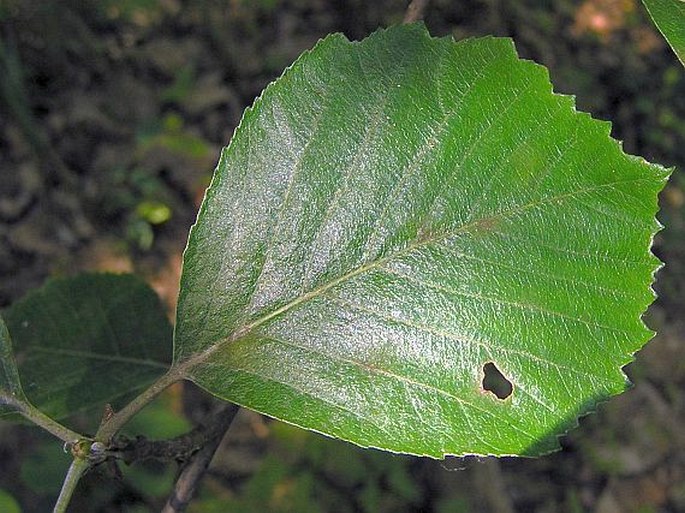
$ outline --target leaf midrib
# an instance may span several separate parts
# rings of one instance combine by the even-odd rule
[[[378,259],[366,263],[333,280],[299,296],[282,306],[248,324],[239,327],[229,336],[219,340],[202,351],[181,362],[174,362],[172,372],[181,379],[188,377],[197,366],[205,362],[216,352],[227,345],[243,337],[258,327],[278,316],[316,297],[323,296],[325,292],[339,284],[372,270],[376,269],[393,260],[420,248],[461,234],[468,233],[470,229],[491,221],[506,219],[511,216],[539,206],[569,199],[575,196],[607,188],[612,188],[620,184],[643,182],[649,181],[648,178],[633,178],[626,180],[618,180],[595,185],[560,194],[514,207],[479,219],[470,221],[457,227],[452,231],[436,234],[430,237],[417,239],[400,250]]]

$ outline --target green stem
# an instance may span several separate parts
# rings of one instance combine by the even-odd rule
[[[82,435],[71,430],[49,417],[27,401],[22,400],[12,396],[0,395],[0,404],[6,404],[14,408],[25,418],[65,442],[73,442],[80,439],[87,438]]]
[[[95,435],[95,439],[108,444],[112,438],[130,419],[159,394],[172,384],[183,379],[184,375],[178,367],[173,367],[167,373],[162,376],[149,387],[119,411],[114,413],[111,417],[103,422]]]
[[[73,442],[87,437],[73,431],[52,419],[33,406],[26,412],[22,411],[23,416],[65,442]]]
[[[162,376],[121,410],[103,421],[94,438],[108,445],[113,437],[125,423],[170,385],[184,378],[184,367],[173,367],[167,373]],[[81,477],[89,465],[88,453],[85,457],[76,456],[73,461],[66,476],[58,500],[52,513],[65,513],[72,495]],[[61,427],[74,436],[66,440],[74,442],[86,438]],[[38,417],[44,415],[36,410]],[[37,420],[30,418],[35,422]]]
[[[79,458],[74,458],[63,483],[61,491],[53,510],[53,513],[65,513],[74,491],[79,481],[89,464],[87,460]]]

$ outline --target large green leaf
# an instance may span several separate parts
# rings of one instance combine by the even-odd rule
[[[118,406],[133,393],[145,387],[168,369],[171,353],[171,328],[157,295],[142,281],[131,275],[89,274],[66,279],[54,279],[11,306],[5,313],[6,322],[13,341],[16,358],[25,393],[34,405],[53,418],[61,418],[91,407],[103,408],[107,402]]]
[[[668,42],[683,65],[685,66],[685,0],[642,0],[655,24]]]
[[[639,318],[654,297],[649,285],[659,261],[648,251],[656,229],[656,199],[668,172],[624,153],[609,136],[610,125],[576,112],[571,98],[553,95],[545,68],[517,58],[511,40],[490,38],[459,42],[430,38],[422,24],[381,30],[358,44],[332,34],[303,56],[248,109],[228,148],[223,153],[186,249],[175,340],[175,364],[179,372],[218,396],[297,425],[366,446],[438,457],[448,454],[539,454],[557,446],[556,437],[597,402],[626,389],[627,379],[620,369],[651,336]],[[483,389],[483,369],[502,373],[514,389],[505,400]]]

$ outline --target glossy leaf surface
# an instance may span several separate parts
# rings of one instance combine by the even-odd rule
[[[143,281],[131,275],[89,274],[73,278],[52,280],[14,304],[4,313],[12,340],[24,391],[31,402],[48,415],[59,418],[93,407],[103,408],[107,402],[120,407],[122,401],[148,385],[168,368],[171,357],[171,328],[159,299]]]
[[[685,0],[642,0],[652,19],[671,47],[681,62],[685,67]]]
[[[557,437],[599,401],[624,390],[627,382],[621,368],[651,336],[639,317],[654,298],[649,286],[659,261],[648,251],[656,229],[656,198],[668,172],[627,154],[609,136],[609,125],[576,112],[571,98],[554,95],[545,69],[518,59],[510,40],[489,38],[459,42],[430,38],[422,24],[381,30],[358,44],[332,34],[303,56],[248,109],[228,148],[223,153],[186,249],[175,339],[175,363],[188,377],[215,395],[300,426],[362,445],[436,457],[448,454],[539,454],[557,447]],[[487,369],[499,383],[492,393],[482,380]]]

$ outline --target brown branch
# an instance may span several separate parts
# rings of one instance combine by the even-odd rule
[[[406,24],[415,22],[424,19],[425,11],[430,0],[412,0],[407,9],[403,21]]]
[[[239,409],[237,405],[227,404],[211,417],[213,421],[204,444],[200,449],[195,452],[182,470],[175,484],[174,489],[161,513],[179,513],[183,512],[194,495],[197,487],[221,442]]]
[[[222,436],[228,428],[239,408],[231,403],[220,406],[218,410],[189,432],[168,440],[151,440],[141,437],[130,439],[124,436],[117,436],[107,448],[101,453],[90,457],[92,464],[98,464],[108,460],[117,460],[129,465],[137,461],[154,460],[165,462],[176,461],[182,463],[187,462],[208,443]]]

